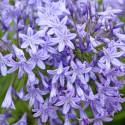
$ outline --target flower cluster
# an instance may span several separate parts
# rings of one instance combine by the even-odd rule
[[[51,125],[78,125],[87,125],[92,123],[94,125],[101,125],[105,122],[111,121],[116,112],[121,111],[122,109],[121,103],[125,102],[124,94],[123,96],[119,91],[124,86],[125,66],[124,60],[125,52],[125,43],[124,24],[119,20],[118,16],[122,14],[123,12],[122,8],[115,7],[106,0],[100,5],[97,0],[11,0],[13,1],[5,0],[0,1],[0,30],[1,34],[0,43],[0,71],[1,77],[5,77],[11,73],[14,77],[10,82],[10,86],[7,91],[4,99],[1,105],[2,109],[6,109],[4,113],[0,115],[0,123],[3,125],[9,124],[7,120],[10,117],[14,117],[11,111],[16,110],[15,103],[17,99],[27,102],[32,111],[33,116],[37,124],[40,125],[47,123]],[[20,120],[15,123],[11,123],[14,125],[27,125],[27,114],[25,111],[24,114]],[[23,84],[19,92],[14,86],[16,79],[20,81],[24,80]],[[89,111],[91,115],[86,114]],[[118,1],[121,5],[121,0]],[[20,82],[15,85],[21,84]]]

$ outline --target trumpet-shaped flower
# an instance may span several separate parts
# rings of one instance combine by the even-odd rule
[[[121,66],[124,64],[117,59],[122,56],[124,53],[123,51],[119,51],[119,53],[115,47],[110,48],[112,47],[108,48],[107,49],[105,48],[103,49],[104,55],[99,61],[100,62],[106,65],[107,69],[110,69],[111,68],[111,64],[115,66]]]
[[[25,48],[30,47],[34,53],[35,52],[37,51],[37,46],[43,41],[39,38],[42,37],[43,37],[45,33],[45,30],[38,31],[38,32],[34,34],[34,32],[32,28],[30,26],[27,31],[27,35],[20,33],[19,36],[23,41],[22,46],[21,44],[21,48]]]
[[[43,95],[47,94],[47,92],[44,92],[37,88],[31,87],[32,88],[28,88],[28,94],[25,95],[23,99],[27,101],[28,100],[29,100],[29,104],[31,108],[35,103],[36,102],[44,103],[44,100],[42,96]]]
[[[3,57],[2,53],[0,53],[0,67],[1,73],[4,77],[7,73],[6,60],[4,56]]]
[[[6,95],[2,103],[1,107],[3,108],[10,109],[8,108],[12,109],[15,109],[15,106],[12,99],[12,94],[11,96],[12,92],[12,86],[10,86],[7,91]]]
[[[80,107],[78,106],[80,105],[76,104],[80,102],[80,98],[78,97],[74,97],[73,92],[70,92],[65,95],[67,96],[61,96],[59,97],[59,101],[54,105],[57,106],[62,106],[63,104],[63,113],[66,115],[70,110],[72,106],[74,108],[77,109]]]
[[[52,75],[53,75],[52,82],[52,83],[56,83],[58,80],[59,79],[61,86],[64,86],[65,80],[65,73],[68,71],[69,67],[64,67],[63,69],[63,65],[61,61],[58,68],[59,69],[52,70],[48,70],[47,72]]]
[[[69,30],[65,27],[60,30],[58,30],[56,31],[56,35],[57,37],[55,39],[56,42],[58,42],[58,50],[59,52],[63,51],[66,46],[70,48],[70,49],[74,49],[74,45],[71,40],[73,40],[76,36],[76,34],[74,33],[69,32]]]
[[[86,84],[88,80],[89,76],[89,74],[87,74],[91,71],[91,67],[87,67],[85,61],[83,64],[80,60],[76,60],[76,64],[74,61],[71,61],[71,67],[72,69],[68,72],[65,74],[69,76],[71,75],[71,82],[74,83],[76,79],[78,79],[84,84]]]
[[[45,52],[42,48],[41,50],[39,50],[35,53],[30,52],[32,53],[30,53],[31,57],[28,62],[30,62],[33,66],[34,67],[37,65],[39,68],[44,69],[45,69],[45,66],[44,61],[48,59],[49,57],[49,56],[46,51]]]
[[[50,106],[52,105],[47,102],[49,101],[45,101],[45,103],[41,104],[40,103],[40,108],[36,109],[33,109],[34,115],[32,116],[36,117],[40,117],[41,121],[44,123],[46,123],[49,118],[54,119],[58,116],[57,115],[56,112],[57,108],[53,106]]]

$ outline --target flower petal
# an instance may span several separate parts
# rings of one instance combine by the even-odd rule
[[[70,104],[66,102],[63,106],[63,113],[66,114],[69,112],[70,108]]]
[[[65,46],[64,42],[63,41],[59,43],[58,48],[59,53],[60,52],[64,50]]]
[[[7,73],[7,67],[3,64],[1,67],[1,73],[4,77]]]

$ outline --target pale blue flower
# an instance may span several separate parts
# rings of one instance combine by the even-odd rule
[[[50,1],[46,4],[45,4],[44,8],[43,6],[39,7],[39,10],[37,14],[38,14],[38,19],[37,17],[36,23],[41,26],[45,26],[49,28],[50,27],[55,27],[55,26],[58,27],[59,18],[58,20],[59,17],[57,17],[63,14],[61,13],[65,12],[63,11],[68,12],[65,7],[65,2],[64,0],[62,1],[54,2],[50,2]],[[57,23],[57,26],[56,25]]]
[[[120,61],[118,58],[122,56],[124,53],[123,51],[119,51],[119,53],[115,47],[110,48],[112,47],[108,48],[107,49],[105,48],[103,49],[104,55],[104,56],[98,61],[106,65],[107,69],[110,69],[111,68],[111,64],[115,66],[121,66],[124,64],[121,62]]]
[[[114,31],[114,33],[120,40],[125,41],[125,34],[122,34]]]
[[[32,65],[25,61],[24,60],[17,62],[13,60],[11,60],[11,62],[7,64],[10,68],[11,67],[8,71],[9,74],[17,70],[18,70],[18,77],[19,79],[22,78],[22,77],[25,73],[28,74],[28,75],[30,79],[32,75],[32,79],[34,82],[35,77],[33,72],[32,71],[33,68]]]
[[[42,40],[39,38],[42,37],[45,35],[45,30],[41,30],[37,32],[34,34],[34,32],[32,28],[30,26],[27,31],[27,35],[21,33],[20,32],[19,37],[22,38],[23,42],[21,46],[21,48],[25,48],[30,47],[34,53],[35,52],[37,51],[37,47],[40,43],[41,45]]]
[[[12,43],[9,39],[8,41],[8,33],[5,33],[2,38],[1,40],[0,38],[0,46],[1,52],[3,50],[8,51],[6,50],[11,51],[12,49]]]
[[[56,32],[61,31],[59,30],[63,28],[67,26],[66,25],[68,18],[66,15],[60,22],[60,19],[58,17],[54,17],[56,18],[52,21],[54,22],[51,22],[50,26],[51,28],[48,32],[49,35],[53,35],[55,33],[56,35]]]
[[[58,81],[59,79],[61,86],[64,86],[65,80],[65,73],[68,71],[69,67],[63,67],[63,65],[61,61],[58,68],[59,69],[51,70],[47,70],[47,72],[51,75],[53,75],[52,82],[53,83],[59,82]]]
[[[41,81],[44,87],[48,88],[49,86],[48,81],[49,83],[49,80],[47,76],[45,76],[40,72],[39,71],[40,78],[41,76]]]
[[[50,102],[46,101],[42,104],[39,105],[41,106],[37,109],[35,109],[31,110],[34,112],[34,115],[32,116],[36,117],[40,117],[41,121],[44,123],[46,123],[48,119],[53,119],[57,118],[56,110],[58,109],[50,104],[48,103]]]
[[[38,12],[38,17],[40,18],[36,19],[36,23],[40,26],[46,26],[48,28],[52,26],[53,24],[53,22],[56,22],[54,20],[56,16],[50,13],[54,11],[52,9],[50,12],[50,7],[41,7]]]
[[[85,124],[85,125],[89,124],[90,120],[87,115],[85,111],[82,109],[84,108],[80,109],[80,117],[79,121],[80,123],[78,124],[83,125]]]
[[[71,67],[72,69],[68,72],[65,74],[69,76],[71,75],[71,82],[74,83],[76,79],[78,79],[84,84],[86,84],[87,83],[89,78],[89,74],[88,74],[91,70],[92,68],[91,67],[87,67],[86,62],[82,63],[81,61],[77,59],[76,62],[76,63],[73,61],[71,61]]]
[[[44,100],[42,96],[43,95],[47,94],[48,92],[41,91],[39,88],[30,87],[29,89],[28,87],[28,94],[25,95],[23,99],[26,101],[30,100],[29,101],[29,104],[31,108],[36,102],[44,103]]]
[[[9,5],[9,2],[4,2],[6,1],[0,3],[0,10],[3,10],[0,12],[1,14],[1,19],[2,23],[6,26],[4,27],[9,27],[10,23],[14,20],[15,20],[14,15],[15,11],[14,13],[14,7],[11,5]]]
[[[90,37],[90,45],[92,49],[96,52],[96,49],[95,48],[102,44],[102,43],[95,39],[96,38]]]
[[[50,101],[54,96],[55,98],[58,94],[58,90],[55,83],[53,84],[52,85],[52,86],[50,94]]]
[[[12,83],[7,91],[1,107],[6,109],[11,113],[10,116],[13,120],[13,110],[15,107],[12,98],[13,95],[15,102],[17,99],[28,102],[32,112],[35,121],[33,122],[39,125],[45,124],[58,125],[78,125],[76,124],[85,125],[92,124],[97,125],[101,125],[105,122],[109,122],[112,120],[115,113],[122,110],[121,103],[125,102],[124,95],[119,91],[123,86],[125,82],[124,78],[125,72],[124,58],[125,54],[125,46],[124,23],[120,21],[119,17],[125,12],[124,6],[125,2],[124,0],[113,1],[109,0],[84,0],[12,0],[12,4],[9,0],[2,0],[0,3],[0,24],[1,32],[0,47],[1,51],[0,56],[0,72],[1,76],[10,75],[14,73],[16,82],[20,81],[20,83],[24,82],[23,86],[15,86],[15,83]],[[4,114],[0,114],[0,125],[6,125],[10,124],[17,125],[25,125],[29,124],[26,117],[26,112],[16,123],[8,123],[7,120],[10,122],[9,116],[4,115],[6,110],[2,110]],[[91,118],[87,113],[88,109],[92,114]],[[15,89],[11,89],[13,84]],[[18,87],[22,89],[18,92]]]
[[[22,77],[25,73],[29,75],[28,76],[30,79],[32,77],[33,82],[35,78],[35,76],[33,72],[32,73],[33,65],[32,67],[31,63],[27,62],[23,52],[22,50],[18,48],[14,45],[13,47],[16,57],[17,55],[18,61],[17,63],[13,58],[12,55],[10,55],[7,61],[7,66],[11,67],[7,72],[8,74],[9,72],[9,74],[14,72],[14,71],[18,70],[18,77],[19,79],[22,78]]]
[[[65,115],[69,112],[71,108],[79,109],[79,106],[80,105],[76,104],[80,102],[80,98],[79,97],[75,97],[72,91],[68,93],[67,92],[65,96],[59,96],[59,101],[54,105],[57,106],[62,106],[63,104],[63,112]]]
[[[23,50],[18,48],[16,45],[12,45],[14,52],[14,53],[19,60],[21,61],[22,60],[26,60]]]
[[[60,0],[57,2],[53,2],[53,5],[56,15],[62,15],[63,13],[70,14],[69,10],[68,9],[67,7],[66,9],[66,0]]]
[[[1,52],[0,55],[0,70],[2,75],[5,76],[7,73],[6,60],[6,59],[2,54]]]
[[[24,89],[22,87],[18,93],[17,91],[17,96],[21,99],[23,99],[24,95]]]
[[[125,11],[124,4],[125,6],[125,0],[113,0],[113,3],[112,0],[103,0],[104,7],[106,8],[108,6],[112,7],[114,9],[121,9],[122,11],[123,14]]]
[[[40,47],[44,50],[45,54],[47,52],[51,54],[56,54],[57,52],[56,46],[57,44],[54,40],[54,39],[48,36],[46,38],[45,36],[45,41],[43,41],[40,45]]]
[[[109,16],[120,13],[122,11],[119,9],[115,9],[107,8],[107,10],[103,12],[100,12],[97,14],[105,16]]]
[[[31,50],[30,55],[31,57],[28,62],[32,64],[34,68],[36,65],[40,68],[43,69],[45,69],[45,65],[44,61],[48,59],[49,57],[48,53],[42,49],[38,50],[35,54],[34,52],[33,54]]]
[[[56,36],[57,36],[55,39],[56,42],[58,42],[58,50],[59,52],[63,51],[66,46],[67,46],[71,49],[75,49],[74,46],[74,45],[71,40],[73,40],[76,36],[76,34],[75,33],[71,33],[66,27],[62,28],[61,30],[57,30],[56,32]]]
[[[92,119],[94,124],[92,125],[103,125],[103,122],[111,122],[112,120],[113,119],[109,116],[105,117],[107,116],[99,116],[95,117],[94,119]]]
[[[85,98],[85,94],[83,90],[80,86],[76,85],[76,89],[77,95],[80,97],[78,98],[82,98],[80,99],[84,101],[87,100]]]
[[[54,23],[56,18],[58,18],[58,16],[62,15],[64,13],[69,14],[69,11],[67,10],[65,0],[60,0],[56,2],[51,1],[53,2],[50,1],[46,3],[44,7],[39,7],[38,16],[39,17],[36,21],[38,25],[43,26],[51,27]]]
[[[0,124],[3,125],[9,125],[8,121],[7,120],[9,114],[7,113],[3,113],[5,114],[0,114]]]
[[[71,123],[68,117],[68,115],[65,115],[65,120],[64,125],[71,125]]]
[[[15,106],[12,99],[12,94],[11,96],[12,92],[12,87],[11,85],[8,89],[4,99],[1,106],[3,108],[10,109],[8,108],[12,109],[15,109]]]

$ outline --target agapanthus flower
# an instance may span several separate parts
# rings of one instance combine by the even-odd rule
[[[18,93],[17,91],[17,96],[21,99],[23,99],[24,95],[24,89],[22,87]]]
[[[19,37],[23,39],[24,42],[22,43],[21,48],[25,48],[30,47],[34,53],[35,51],[36,53],[37,47],[42,41],[40,38],[40,37],[44,36],[45,32],[45,30],[42,30],[34,34],[34,32],[32,28],[30,26],[27,31],[27,35],[21,33],[20,32]]]
[[[53,119],[57,117],[57,116],[56,112],[57,108],[53,106],[50,106],[52,105],[48,103],[50,102],[46,101],[42,104],[41,103],[38,109],[33,109],[34,115],[32,116],[36,117],[40,117],[41,121],[44,123],[46,123],[48,119]]]
[[[30,62],[33,66],[34,67],[37,65],[39,68],[44,69],[45,69],[45,66],[44,61],[48,59],[49,57],[49,56],[46,51],[45,52],[42,48],[41,50],[39,50],[35,53],[30,52],[32,53],[30,53],[31,57],[28,62]]]
[[[7,73],[6,60],[4,56],[3,57],[2,53],[0,53],[0,67],[1,73],[4,77]]]
[[[70,121],[68,117],[68,115],[65,116],[65,121],[64,125],[71,125]]]
[[[48,36],[46,36],[44,41],[40,44],[40,46],[46,54],[46,52],[53,54],[56,54],[57,52],[57,51],[56,47],[55,47],[57,43],[54,41],[54,39]]]
[[[89,76],[88,77],[88,73],[91,71],[91,67],[86,67],[86,63],[84,62],[83,64],[80,60],[76,60],[76,64],[74,61],[71,61],[71,67],[72,69],[67,73],[65,74],[70,75],[71,75],[71,81],[72,83],[75,82],[75,81],[78,77],[79,81],[80,79],[82,83],[85,84],[87,83],[87,80]]]
[[[9,125],[8,121],[7,120],[11,115],[8,113],[3,113],[5,114],[0,114],[0,124],[3,125]]]
[[[47,88],[49,87],[48,82],[49,82],[49,78],[46,76],[45,76],[40,72],[39,71],[39,75],[41,79],[42,85]]]
[[[19,79],[22,78],[22,77],[25,73],[28,74],[29,79],[32,81],[34,81],[35,77],[34,73],[32,72],[33,66],[28,61],[27,62],[25,57],[23,51],[15,46],[13,46],[13,48],[17,57],[19,61],[18,62],[14,60],[12,55],[10,55],[7,61],[7,66],[11,67],[7,72],[8,74],[9,72],[9,74],[14,72],[14,71],[18,70],[18,77]],[[32,76],[32,80],[30,79]]]
[[[32,87],[28,88],[28,93],[24,96],[23,100],[28,101],[29,99],[29,104],[31,108],[34,104],[34,103],[38,101],[39,102],[44,103],[44,100],[42,96],[43,95],[47,94],[47,92],[46,91],[42,91],[38,88],[37,88]]]
[[[54,105],[59,106],[63,105],[63,113],[66,115],[69,111],[71,107],[75,108],[76,109],[80,108],[78,107],[80,106],[76,104],[79,103],[80,99],[79,97],[74,97],[74,95],[72,91],[68,92],[70,93],[66,93],[66,96],[61,96],[59,97],[59,101]]]
[[[112,47],[113,48],[109,48],[105,49],[106,48],[103,49],[104,55],[99,61],[100,62],[104,63],[109,70],[111,68],[111,64],[115,66],[121,66],[124,64],[117,59],[117,58],[121,57],[124,53],[123,51],[117,52],[116,48]]]
[[[30,63],[29,65],[25,60],[21,60],[20,62],[17,62],[12,59],[10,64],[9,62],[8,65],[10,67],[11,67],[8,71],[9,74],[19,69],[18,74],[18,78],[20,78],[25,74],[23,73],[27,73],[30,79],[31,75],[34,81],[34,75],[32,71],[32,67]]]
[[[51,35],[55,33],[56,35],[56,31],[57,32],[61,29],[59,28],[64,28],[68,20],[68,17],[66,16],[60,21],[58,17],[55,17],[55,19],[52,23],[51,21],[52,24],[50,26],[51,28],[48,32],[49,35]]]
[[[4,108],[9,109],[7,108],[14,109],[15,109],[15,107],[14,103],[12,99],[12,87],[11,85],[8,89],[2,104],[1,107]]]
[[[8,33],[5,33],[1,40],[0,41],[0,49],[4,51],[8,51],[6,50],[11,51],[12,49],[12,42],[11,41],[7,39],[8,35]]]
[[[125,3],[125,1],[123,0],[114,0],[113,2],[110,0],[105,0],[104,1],[103,0],[104,4],[105,9],[108,5],[109,6],[116,9],[121,9],[122,11],[123,14],[125,11],[124,7]]]
[[[74,33],[70,33],[66,27],[65,26],[62,30],[61,28],[61,31],[56,31],[56,34],[57,38],[56,36],[55,41],[58,41],[58,51],[60,52],[64,50],[65,46],[67,46],[71,49],[74,49],[74,46],[71,40],[73,40],[76,36],[76,34]]]
[[[55,21],[56,18],[58,21],[57,16],[59,16],[63,15],[63,13],[69,14],[69,11],[67,10],[65,0],[61,0],[61,1],[54,2],[48,1],[49,2],[45,1],[46,3],[44,7],[40,6],[42,7],[39,7],[38,16],[39,18],[35,21],[39,24],[38,25],[42,26],[46,26],[49,27],[53,26],[53,25]],[[44,20],[45,19],[47,20]]]
[[[48,70],[47,72],[52,75],[53,75],[52,82],[52,83],[56,83],[59,79],[61,86],[64,86],[65,80],[65,73],[68,71],[69,67],[67,67],[63,68],[63,65],[61,61],[60,63],[58,69],[52,70]]]
[[[16,18],[13,18],[14,14],[14,7],[11,5],[9,5],[9,2],[2,2],[4,3],[1,2],[0,6],[0,10],[2,10],[4,11],[1,11],[1,20],[6,28],[8,28],[10,24],[13,20],[14,19]],[[3,9],[3,8],[4,8],[5,9]],[[6,19],[6,20],[5,21],[5,19]]]
[[[103,125],[103,122],[111,122],[115,114],[123,109],[121,104],[125,102],[124,94],[121,91],[125,84],[125,48],[124,17],[120,16],[125,13],[124,4],[125,4],[124,0],[113,1],[109,0],[51,0],[2,0],[0,3],[0,61],[0,76],[8,80],[4,83],[11,81],[11,83],[4,86],[5,87],[10,86],[5,93],[5,88],[0,90],[2,91],[1,100],[3,94],[5,97],[2,101],[1,107],[7,110],[0,110],[0,124],[5,125],[11,124],[18,125],[36,124],[40,125],[44,124],[59,125],[78,125],[76,124],[85,125],[93,124],[96,125]],[[25,105],[26,110],[22,110],[21,114],[24,114],[21,119],[15,119],[15,124],[10,121],[9,117],[13,119],[14,113],[18,111],[18,103],[22,106]],[[4,112],[10,112],[10,116],[6,116]],[[1,80],[1,87],[4,80]],[[20,114],[16,118],[21,118]],[[16,104],[16,110],[11,110],[14,109]],[[29,115],[33,115],[33,118]]]

